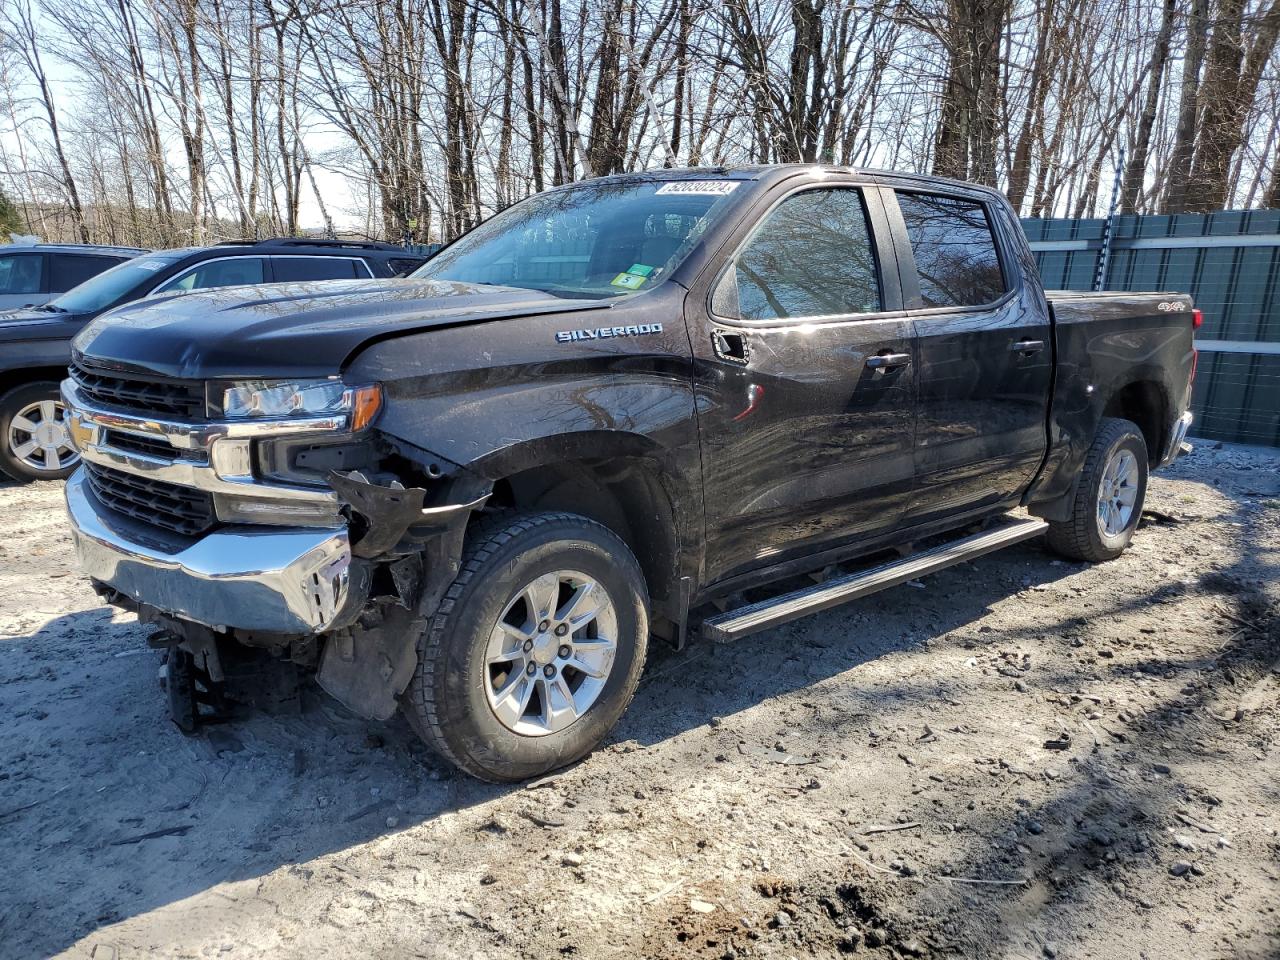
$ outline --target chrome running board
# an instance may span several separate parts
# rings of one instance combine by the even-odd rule
[[[728,611],[702,621],[701,634],[717,643],[728,642],[904,583],[994,551],[1041,535],[1049,526],[1046,522],[1032,518],[1022,518],[876,567],[833,579],[817,585]]]

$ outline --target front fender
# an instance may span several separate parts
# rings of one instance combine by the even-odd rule
[[[567,460],[639,459],[653,464],[669,494],[681,547],[701,544],[702,522],[701,471],[690,348],[683,320],[683,290],[670,283],[650,293],[631,297],[606,311],[531,317],[438,329],[371,345],[355,357],[345,373],[350,382],[381,382],[386,400],[376,428],[387,437],[439,456],[445,472],[458,468],[491,481]],[[562,340],[556,334],[581,326],[599,327],[606,324],[615,329],[645,329],[652,333],[588,340]]]

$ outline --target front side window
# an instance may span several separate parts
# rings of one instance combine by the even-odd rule
[[[876,312],[883,309],[874,249],[861,192],[853,188],[806,191],[786,199],[764,219],[735,261],[739,317],[748,320],[834,316]]]
[[[272,268],[275,282],[290,282],[320,280],[366,278],[369,274],[362,263],[352,259],[343,257],[272,257]]]
[[[43,267],[43,257],[39,253],[0,256],[0,294],[35,294],[41,291]]]
[[[256,257],[239,257],[209,261],[186,272],[162,286],[157,292],[167,292],[200,290],[221,287],[264,283],[264,259]]]
[[[993,232],[983,205],[974,201],[936,195],[898,192],[897,197],[915,261],[921,297],[926,307],[980,306],[999,300],[1006,288]]]
[[[709,224],[720,215],[740,183],[724,179],[667,181],[625,180],[591,183],[536,195],[496,215],[437,254],[411,275],[416,279],[444,280],[534,289],[569,298],[602,298],[622,296],[649,289],[666,278],[693,248]]]

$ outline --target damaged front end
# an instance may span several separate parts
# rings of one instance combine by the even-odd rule
[[[455,486],[465,501],[424,506],[429,491],[420,487],[407,488],[397,481],[385,486],[372,483],[362,473],[355,471],[345,475],[333,471],[328,480],[350,512],[355,563],[371,573],[366,602],[354,621],[331,632],[321,654],[317,682],[336,699],[362,716],[384,720],[395,712],[396,699],[408,684],[417,662],[416,643],[428,618],[436,609],[444,592],[458,573],[464,533],[472,512],[482,507],[492,488],[487,484],[463,482]]]
[[[371,428],[358,429],[343,415],[251,420],[170,421],[96,406],[72,379],[64,385],[64,400],[86,466],[67,481],[66,496],[73,538],[82,567],[104,597],[159,628],[151,644],[170,648],[170,675],[199,676],[207,686],[223,683],[225,641],[262,649],[317,671],[321,686],[359,715],[389,718],[415,667],[417,636],[457,572],[467,522],[492,491],[489,483],[415,449],[403,448]]]

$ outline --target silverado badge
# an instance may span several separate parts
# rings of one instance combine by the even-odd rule
[[[555,334],[557,342],[564,343],[586,340],[591,340],[616,337],[624,337],[648,335],[662,333],[664,326],[660,323],[650,323],[646,324],[559,331]]]

